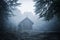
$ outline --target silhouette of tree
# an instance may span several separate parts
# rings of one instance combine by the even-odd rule
[[[4,29],[2,28],[5,28],[7,23],[6,23],[8,19],[8,17],[13,15],[12,10],[15,9],[16,5],[17,6],[21,4],[17,2],[19,0],[0,0],[0,31]],[[10,12],[11,12],[11,13],[10,14]]]
[[[46,20],[50,20],[51,19],[55,16],[60,20],[60,7],[59,9],[60,5],[60,0],[34,0],[35,4],[35,9],[36,7],[35,11],[37,15],[38,13],[40,17],[44,17]]]

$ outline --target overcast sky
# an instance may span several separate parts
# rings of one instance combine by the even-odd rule
[[[21,7],[18,7],[18,9],[22,12],[20,13],[24,14],[24,12],[32,12],[34,15],[34,6],[33,8],[34,4],[33,0],[20,0],[19,2],[21,3]]]

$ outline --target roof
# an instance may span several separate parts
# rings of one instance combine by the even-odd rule
[[[33,22],[27,17],[20,22],[21,23],[27,20],[31,22],[33,25]]]

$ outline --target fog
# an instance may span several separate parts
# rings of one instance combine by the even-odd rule
[[[39,15],[36,15],[34,12],[34,6],[33,8],[34,5],[32,0],[28,1],[27,0],[25,1],[22,0],[21,3],[22,3],[21,7],[17,7],[17,8],[18,9],[14,10],[13,11],[14,16],[9,17],[9,22],[10,20],[9,24],[12,25],[14,25],[12,28],[16,27],[16,30],[18,30],[18,27],[19,23],[27,17],[34,23],[32,27],[34,29],[31,31],[38,32],[48,32],[55,31],[59,28],[54,26],[56,26],[59,25],[57,21],[57,17],[55,17],[49,21],[45,21],[44,18],[43,16],[43,18],[39,18]],[[55,25],[56,22],[57,25]],[[30,4],[27,4],[28,3]],[[57,28],[57,29],[56,30],[56,28]]]

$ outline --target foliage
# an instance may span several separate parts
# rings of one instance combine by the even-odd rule
[[[50,20],[51,19],[55,16],[57,16],[57,17],[60,21],[60,7],[59,9],[60,5],[60,0],[34,0],[36,9],[35,10],[36,14],[39,14],[40,17],[45,17],[46,20]]]
[[[15,7],[19,5],[21,4],[16,2],[19,0],[0,0],[0,29],[5,28],[5,27],[7,23],[6,23],[9,16],[13,15],[13,13],[8,13],[11,12],[12,12],[13,9],[16,9],[12,7]]]

